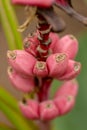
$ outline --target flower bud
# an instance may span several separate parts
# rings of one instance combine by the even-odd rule
[[[8,69],[8,75],[10,80],[14,87],[21,91],[22,91],[26,93],[26,92],[30,92],[34,91],[34,81],[33,77],[24,77],[20,74],[14,70],[10,67]]]
[[[76,38],[74,36],[70,35],[67,35],[63,37],[59,40],[58,45],[56,42],[55,49],[55,53],[59,52],[60,53],[64,53],[68,55],[70,59],[76,58],[75,57],[78,51],[78,42]]]
[[[59,38],[57,34],[56,33],[52,33],[52,31],[49,35],[49,37],[51,40],[50,49],[52,49],[52,52],[55,53],[55,45],[58,44],[59,40]],[[58,52],[57,51],[57,53],[58,53]]]
[[[39,107],[40,117],[41,120],[51,120],[55,118],[59,115],[59,111],[57,107],[56,106],[53,101],[49,100],[50,101],[45,101],[41,103],[40,103]]]
[[[8,51],[7,55],[8,57],[9,64],[17,71],[20,73],[23,73],[21,74],[32,76],[33,75],[32,70],[33,72],[34,63],[35,65],[36,60],[33,56],[27,53],[26,51],[22,50],[16,50],[12,51]]]
[[[67,81],[62,84],[57,91],[55,95],[55,99],[56,98],[60,96],[65,96],[70,95],[76,97],[76,96],[78,92],[78,82],[77,84],[76,80],[69,80],[71,81]]]
[[[75,102],[75,98],[72,96],[68,96],[70,95],[66,96],[60,96],[54,99],[55,104],[59,111],[59,115],[63,115],[71,111],[74,106]]]
[[[49,70],[49,76],[54,77],[58,77],[64,73],[66,71],[68,63],[68,58],[66,54],[62,53],[55,53],[57,54],[53,54],[48,57],[46,62]]]
[[[81,63],[73,61],[74,60],[69,60],[67,69],[66,72],[61,76],[57,78],[60,80],[70,80],[74,78],[80,73],[81,67]]]
[[[24,41],[24,47],[25,51],[26,51],[31,54],[35,56],[36,56],[36,52],[37,54],[36,49],[39,44],[39,41],[37,37],[38,37],[39,32],[38,31],[33,35],[35,36],[30,36],[25,38]]]
[[[12,3],[15,4],[29,5],[34,6],[47,7],[51,6],[54,1],[55,0],[44,0],[46,1],[40,0],[12,0]]]
[[[31,119],[38,119],[39,117],[39,110],[38,112],[39,105],[37,101],[30,99],[25,103],[25,104],[21,102],[19,104],[20,109],[22,113],[26,118]]]
[[[48,75],[48,70],[45,62],[39,61],[37,61],[34,67],[33,72],[36,76],[45,77]]]

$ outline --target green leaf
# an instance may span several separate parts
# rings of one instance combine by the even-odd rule
[[[17,100],[8,92],[2,87],[0,87],[0,99],[1,99],[13,109],[18,112],[19,112],[18,105],[17,104]]]
[[[5,124],[1,123],[0,124],[0,130],[17,130],[13,128],[12,128]]]
[[[22,118],[23,118],[24,121],[28,123],[29,126],[33,129],[37,129],[37,126],[31,121],[24,118],[20,112],[19,108],[18,107],[18,103],[16,99],[8,92],[4,89],[5,88],[0,87],[0,104],[2,100],[6,105],[7,105],[14,111],[19,114],[17,115],[20,116]]]
[[[20,34],[17,30],[18,25],[14,11],[11,5],[11,1],[9,0],[0,0],[0,13],[1,19],[5,34],[6,34],[6,36],[8,43],[9,49],[13,50],[16,49],[21,49],[22,47],[22,42]]]
[[[17,130],[32,130],[32,128],[27,124],[29,123],[25,122],[24,118],[17,113],[17,112],[12,109],[6,104],[1,100],[0,101],[0,109],[5,115],[9,120],[15,127]]]

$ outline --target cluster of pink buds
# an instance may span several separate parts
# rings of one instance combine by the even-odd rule
[[[20,102],[20,108],[24,116],[30,119],[48,120],[50,120],[63,115],[71,111],[75,103],[75,98],[77,94],[78,88],[78,84],[74,81],[66,81],[57,91],[54,97],[54,99],[46,100],[42,102],[38,102],[37,100],[28,99],[26,103],[25,104]]]
[[[76,56],[78,49],[78,44],[77,39],[70,35],[67,35],[61,38],[58,37],[57,34],[51,32],[49,35],[50,40],[51,38],[51,44],[50,42],[49,48],[40,48],[43,47],[39,40],[38,35],[39,37],[39,32],[37,32],[32,36],[30,36],[24,39],[24,49],[26,50],[20,50],[8,51],[7,55],[10,66],[8,70],[9,77],[14,86],[21,91],[25,92],[26,93],[31,93],[35,94],[35,98],[26,100],[26,103],[20,103],[20,108],[24,115],[30,119],[37,119],[48,120],[53,119],[58,116],[63,115],[72,109],[74,105],[77,92],[78,88],[78,84],[77,83],[72,81],[72,79],[76,77],[79,73],[81,68],[81,64],[80,63],[75,61],[74,58]],[[49,89],[54,78],[58,80],[62,80],[66,82],[60,87],[54,97],[54,99],[49,99]]]
[[[8,69],[8,74],[11,81],[15,88],[19,89],[18,90],[28,94],[32,95],[29,99],[25,99],[21,102],[19,104],[20,109],[24,116],[30,119],[37,120],[51,120],[55,118],[63,115],[71,111],[75,103],[76,97],[78,90],[78,83],[74,80],[73,79],[79,74],[81,69],[81,65],[80,62],[75,61],[74,58],[75,58],[78,51],[78,42],[74,36],[70,35],[66,35],[61,38],[55,33],[51,31],[55,28],[56,23],[51,26],[52,21],[49,22],[50,16],[49,14],[49,19],[44,9],[38,8],[37,13],[38,20],[37,31],[32,34],[33,35],[28,35],[24,40],[23,44],[24,48],[24,50],[18,50],[8,51],[7,53],[8,61],[10,66]],[[53,2],[54,3],[61,5],[61,4],[65,6],[66,4],[71,5],[69,1],[65,0],[34,0],[12,0],[13,2],[14,3],[28,5],[33,5],[41,7],[46,7],[48,13],[51,8],[47,8],[47,7],[52,6]],[[64,81],[57,91],[54,95],[53,99],[49,99],[49,92],[53,79]],[[52,13],[52,9],[50,12]]]

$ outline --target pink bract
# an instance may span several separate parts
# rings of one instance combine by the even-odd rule
[[[12,0],[12,3],[15,4],[29,5],[34,6],[47,7],[51,6],[55,0]]]
[[[68,2],[68,0],[55,0],[55,2],[62,5],[66,5]]]
[[[20,4],[24,5],[37,6],[44,7],[48,7],[55,3],[62,5],[67,5],[68,3],[71,4],[67,1],[69,0],[12,0],[12,3],[15,4]],[[70,0],[70,2],[71,2],[71,1]]]

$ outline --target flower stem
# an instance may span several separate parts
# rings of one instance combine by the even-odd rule
[[[50,130],[51,128],[50,122],[48,121],[40,121],[38,122],[39,130]]]
[[[37,93],[39,102],[41,102],[48,99],[49,97],[49,91],[52,81],[52,79],[48,78],[42,78],[41,81],[42,81],[40,86],[39,87],[39,92]]]
[[[40,44],[38,50],[38,54],[39,60],[44,61],[45,61],[49,54],[49,46],[51,42],[51,39],[49,38],[49,34],[51,30],[51,26],[48,24],[46,20],[41,14],[37,13],[38,19],[38,23],[37,28],[39,32],[38,41],[39,39]]]

